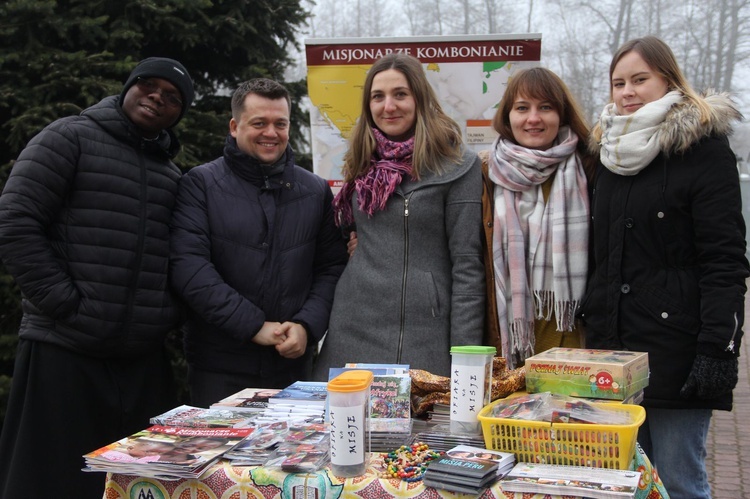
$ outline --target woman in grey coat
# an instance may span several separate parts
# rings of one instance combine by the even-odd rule
[[[315,378],[327,381],[330,367],[340,367],[349,362],[409,364],[411,368],[427,370],[435,374],[448,375],[450,368],[450,347],[454,345],[477,345],[481,343],[484,317],[485,285],[482,255],[481,164],[476,154],[463,150],[459,126],[444,113],[418,59],[404,54],[391,54],[376,61],[369,72],[364,85],[361,117],[354,129],[343,169],[345,184],[334,201],[339,225],[356,237],[356,249],[337,285],[328,333],[315,367]]]

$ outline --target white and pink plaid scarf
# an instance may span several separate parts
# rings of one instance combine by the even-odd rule
[[[588,257],[589,205],[586,176],[575,148],[579,139],[566,125],[559,130],[556,143],[548,150],[528,149],[500,137],[495,141],[489,159],[489,176],[496,185],[493,239],[493,256],[499,321],[503,354],[512,369],[523,363],[526,357],[534,354],[534,318],[550,320],[553,310],[558,331],[571,331],[574,325],[575,314],[585,291]],[[541,185],[555,173],[548,199],[545,203]]]

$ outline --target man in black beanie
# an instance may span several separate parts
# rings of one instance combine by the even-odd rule
[[[183,116],[188,107],[190,106],[194,98],[194,93],[192,81],[187,71],[182,64],[175,60],[165,58],[151,57],[140,62],[131,73],[124,86],[120,96],[120,103],[124,102],[127,93],[133,85],[138,85],[148,90],[148,82],[154,79],[162,79],[171,83],[180,93],[177,97],[181,104],[178,119],[169,126],[171,127],[175,126]]]
[[[0,442],[0,498],[99,498],[104,490],[103,474],[82,472],[83,455],[148,426],[149,418],[176,405],[175,390],[163,340],[168,332],[177,325],[179,310],[167,284],[169,224],[181,173],[172,161],[180,146],[172,131],[194,99],[192,80],[182,64],[167,58],[149,58],[136,65],[119,96],[110,96],[76,116],[58,119],[34,137],[20,154],[0,196],[0,257],[22,292],[23,314],[10,397]]]

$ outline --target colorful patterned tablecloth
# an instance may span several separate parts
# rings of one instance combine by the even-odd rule
[[[129,475],[107,473],[103,499],[342,499],[418,498],[423,499],[452,498],[463,495],[424,486],[421,482],[407,482],[395,479],[379,479],[382,469],[376,453],[371,465],[363,476],[345,479],[334,476],[328,469],[313,473],[303,473],[289,474],[276,469],[261,467],[233,467],[224,460],[213,466],[199,479],[188,479],[169,481]],[[647,458],[639,448],[632,467],[643,473],[636,499],[657,499],[669,497]],[[552,498],[548,495],[504,492],[498,483],[483,493],[480,499],[500,499],[504,498],[531,499]]]

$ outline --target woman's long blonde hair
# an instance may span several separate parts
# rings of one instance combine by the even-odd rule
[[[417,179],[424,170],[441,173],[441,165],[445,158],[458,162],[461,156],[462,134],[458,124],[444,112],[427,78],[419,60],[412,56],[401,53],[392,53],[377,60],[369,70],[364,84],[361,114],[352,132],[349,143],[349,148],[344,157],[344,165],[342,169],[345,181],[351,181],[367,171],[370,167],[372,158],[376,149],[376,142],[372,129],[376,127],[370,109],[370,96],[374,77],[380,72],[391,69],[395,69],[404,75],[414,98],[416,119],[414,127],[415,144],[412,162],[412,175]]]
[[[708,123],[712,118],[711,108],[705,101],[691,86],[682,72],[672,51],[666,43],[657,37],[653,36],[646,36],[627,41],[617,50],[612,59],[609,70],[610,94],[610,102],[613,102],[612,76],[616,66],[623,57],[632,51],[638,53],[652,71],[661,76],[667,81],[669,91],[677,90],[682,93],[686,100],[696,107],[700,113],[700,120],[703,124]],[[598,123],[592,131],[592,136],[597,144],[601,139],[602,131]]]

